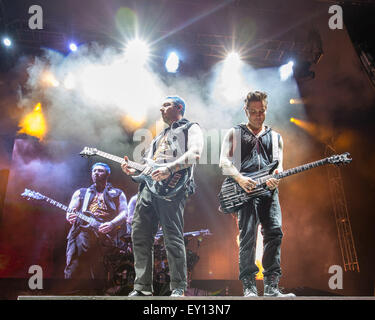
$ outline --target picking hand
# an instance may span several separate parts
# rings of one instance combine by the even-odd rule
[[[105,234],[113,230],[114,229],[114,225],[110,222],[106,222],[102,224],[99,227],[98,231]]]
[[[152,172],[151,176],[153,180],[157,181],[161,181],[168,178],[170,175],[171,174],[169,169],[166,167],[161,167]]]
[[[248,177],[246,177],[242,175],[240,175],[236,180],[239,185],[248,193],[252,191],[256,186],[256,181]]]

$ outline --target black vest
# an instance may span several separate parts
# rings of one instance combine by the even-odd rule
[[[265,131],[258,138],[247,128],[246,124],[241,124],[234,127],[235,130],[241,130],[241,157],[240,172],[255,172],[263,168],[273,162],[272,143],[272,132],[271,128],[267,127]]]
[[[109,214],[105,219],[107,222],[111,220],[118,215],[119,202],[119,198],[122,192],[122,190],[115,188],[109,183],[107,183],[105,188],[103,192],[103,198],[108,210]],[[90,195],[88,203],[88,208],[97,192],[94,184],[87,188],[83,188],[79,189],[80,207],[76,209],[81,212],[87,190],[89,190]],[[79,222],[77,219],[71,228],[67,237],[68,238],[76,236],[79,230]]]
[[[168,135],[167,141],[173,151],[175,157],[178,158],[184,153],[188,150],[188,131],[193,124],[198,124],[195,122],[191,122],[184,118],[183,118],[178,121],[174,122],[171,126],[165,129],[156,137],[154,139],[151,144],[152,146],[152,157],[156,150],[158,143],[167,133]],[[191,178],[188,184],[188,188],[187,190],[189,195],[195,193],[195,184],[193,174],[195,163],[192,166],[186,169]],[[169,134],[168,131],[172,131]]]
[[[103,191],[103,198],[109,212],[108,221],[111,221],[118,214],[119,198],[122,192],[120,189],[115,188],[109,183],[107,183],[105,188]],[[85,196],[87,189],[90,194],[88,205],[89,206],[95,196],[97,192],[97,191],[94,184],[87,188],[81,188],[80,191],[79,195],[81,206],[79,209],[81,211]]]

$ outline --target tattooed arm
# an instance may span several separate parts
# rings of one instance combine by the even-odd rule
[[[203,139],[203,135],[199,125],[195,124],[190,127],[188,134],[188,150],[180,157],[174,161],[170,163],[165,167],[162,167],[156,170],[152,174],[152,178],[158,181],[163,180],[167,178],[172,174],[183,169],[191,167],[194,164],[199,160],[203,150],[203,146],[204,142]]]
[[[199,160],[202,153],[204,141],[203,143],[203,135],[199,125],[195,124],[191,126],[188,132],[188,149],[186,153],[185,153],[179,158],[175,161],[171,163],[167,166],[173,173],[189,167],[196,163]]]

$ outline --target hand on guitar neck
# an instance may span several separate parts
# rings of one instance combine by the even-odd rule
[[[98,231],[101,233],[105,234],[111,232],[114,228],[114,226],[112,222],[105,222],[100,225]],[[72,224],[76,221],[77,217],[77,215],[76,208],[73,208],[71,212],[67,212],[66,215],[66,220],[71,224]],[[100,210],[95,211],[98,212],[102,210]]]
[[[76,221],[77,217],[76,208],[71,209],[74,211],[70,212],[67,212],[66,215],[66,220],[71,224],[72,224]]]
[[[266,182],[267,187],[271,190],[273,190],[277,188],[279,184],[280,180],[275,178],[269,178]],[[279,173],[279,171],[277,170],[275,170],[275,174]]]
[[[128,164],[129,158],[126,156],[124,156],[124,161],[125,161],[122,165],[121,163],[121,167],[124,173],[126,173],[128,175],[134,175],[136,174],[136,170],[132,168],[130,168]]]
[[[238,184],[242,187],[242,189],[249,193],[254,189],[255,189],[257,185],[256,181],[239,173],[237,176],[233,177]],[[266,182],[267,187],[271,190],[273,190],[277,188],[280,180],[275,178],[269,178]],[[276,175],[278,172],[278,170],[275,170]]]

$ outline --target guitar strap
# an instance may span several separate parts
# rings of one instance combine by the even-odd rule
[[[280,160],[279,153],[279,137],[278,139],[279,134],[276,132],[272,130],[271,129],[272,139],[272,160],[273,162],[277,160],[278,161]]]
[[[188,148],[188,131],[192,125],[196,124],[199,125],[197,122],[189,122],[185,130],[184,129],[185,141],[185,152],[187,152]],[[193,164],[191,168],[190,173],[189,181],[191,181],[192,180],[195,167],[195,164]]]
[[[87,188],[84,198],[82,209],[82,212],[87,211],[88,206],[90,198],[91,191],[90,188]]]

